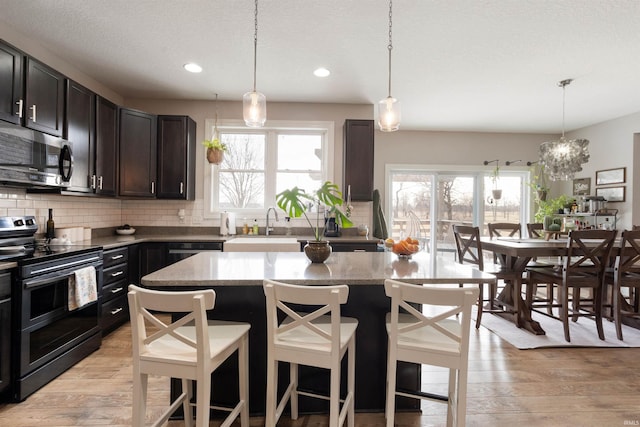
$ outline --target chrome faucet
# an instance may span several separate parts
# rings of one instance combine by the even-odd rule
[[[275,221],[278,221],[278,215],[276,210],[274,207],[270,207],[267,209],[266,216],[266,232],[265,232],[267,236],[270,235],[270,231],[274,231],[273,227],[270,227],[269,222],[269,217],[270,211],[274,211],[273,212],[275,216]]]

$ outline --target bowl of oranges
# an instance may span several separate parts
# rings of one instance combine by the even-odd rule
[[[409,259],[412,255],[416,253],[420,250],[419,241],[410,237],[400,240],[396,241],[391,238],[385,239],[385,246],[388,248],[400,258]]]

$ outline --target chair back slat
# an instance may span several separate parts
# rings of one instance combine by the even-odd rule
[[[510,223],[503,222],[499,223],[488,223],[488,227],[489,235],[491,239],[499,237],[521,237],[521,225],[518,223]]]
[[[542,238],[543,236],[543,231],[544,227],[543,223],[527,223],[527,229],[529,238]]]
[[[591,276],[597,277],[601,279],[608,264],[616,234],[615,230],[576,230],[569,232],[569,239],[567,243],[567,255],[564,259],[563,274],[565,277],[578,276],[586,277]]]
[[[633,272],[634,273],[640,273],[640,229],[635,229],[633,230],[624,230],[621,235],[621,246],[620,255],[616,259],[615,268],[616,274],[622,275]]]
[[[458,262],[462,264],[465,263],[477,265],[480,270],[484,270],[484,266],[479,228],[477,227],[453,224],[453,228],[456,245]]]

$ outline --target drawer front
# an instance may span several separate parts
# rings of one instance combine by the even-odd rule
[[[124,280],[128,280],[128,268],[127,264],[117,264],[119,265],[112,266],[108,268],[104,268],[103,273],[103,287],[109,284],[119,281]]]
[[[103,303],[102,307],[101,326],[104,335],[122,324],[129,320],[129,316],[127,300],[127,296],[123,295],[106,303]]]
[[[121,280],[117,281],[104,286],[102,291],[103,299],[103,304],[113,299],[127,294],[128,282],[125,278]]]
[[[104,251],[103,256],[103,265],[105,269],[111,266],[122,263],[126,263],[128,260],[128,247],[116,249]]]

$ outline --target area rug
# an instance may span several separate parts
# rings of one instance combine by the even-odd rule
[[[604,319],[603,326],[605,337],[604,342],[598,338],[596,325],[594,321],[588,318],[581,318],[576,322],[570,322],[570,334],[571,342],[567,342],[564,338],[564,333],[562,322],[536,313],[532,317],[539,323],[547,335],[535,335],[523,329],[516,328],[515,324],[497,315],[485,312],[482,317],[481,325],[519,349],[529,349],[559,347],[640,347],[640,330],[623,325],[623,341],[617,340],[614,323]]]

